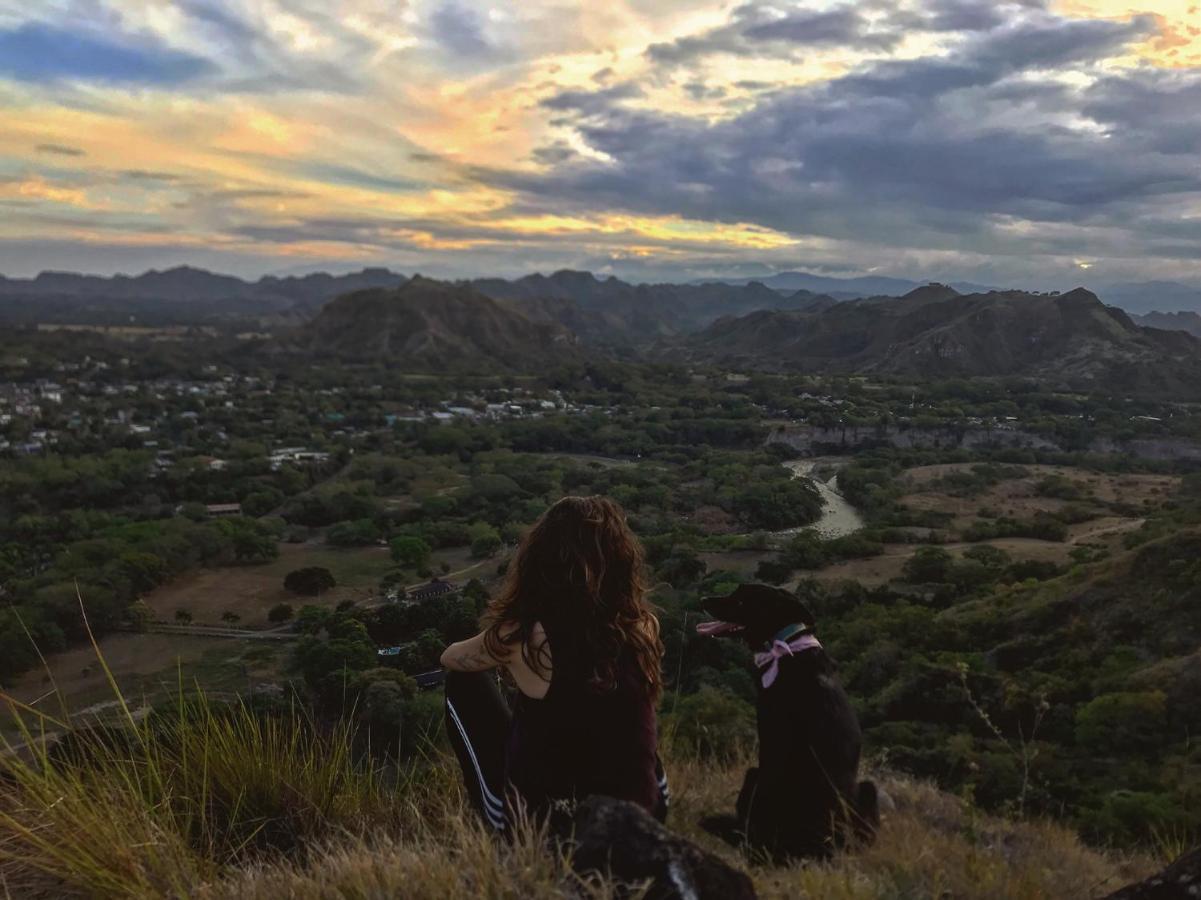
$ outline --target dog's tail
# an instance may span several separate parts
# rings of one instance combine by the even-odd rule
[[[854,828],[857,840],[865,844],[873,841],[880,824],[880,794],[875,782],[868,780],[858,782],[855,800]]]

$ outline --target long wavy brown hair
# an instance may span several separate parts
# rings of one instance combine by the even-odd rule
[[[658,626],[646,597],[644,549],[629,527],[621,507],[609,498],[595,497],[564,497],[547,510],[525,535],[509,565],[505,585],[485,613],[485,647],[494,657],[503,657],[514,644],[520,646],[526,663],[537,672],[549,673],[554,661],[542,643],[532,659],[529,644],[535,623],[550,624],[564,644],[552,653],[583,667],[592,689],[603,692],[617,688],[620,660],[624,652],[635,662],[650,695],[656,702],[662,691],[661,658],[664,650],[658,634]]]

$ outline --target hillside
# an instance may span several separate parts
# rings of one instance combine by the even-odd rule
[[[156,727],[130,723],[129,742],[86,735],[55,765],[40,751],[31,765],[5,765],[7,789],[0,791],[0,873],[11,896],[144,898],[178,896],[212,898],[415,898],[419,900],[489,897],[614,899],[630,895],[599,879],[583,893],[565,858],[545,848],[537,831],[523,828],[511,843],[496,840],[466,806],[455,762],[441,741],[398,780],[355,757],[350,731],[315,732],[295,711],[266,715],[200,703],[166,711]],[[880,771],[872,773],[894,802],[874,846],[819,865],[774,867],[751,862],[698,828],[699,818],[732,808],[746,760],[723,763],[671,754],[664,759],[674,787],[669,827],[748,873],[763,900],[953,896],[957,898],[1097,898],[1156,869],[1159,861],[1144,855],[1123,855],[1086,848],[1070,831],[1043,821],[1017,822],[982,814],[970,804],[916,780]]]
[[[351,360],[389,361],[397,365],[444,370],[510,370],[575,357],[576,338],[560,326],[532,320],[470,288],[416,276],[397,289],[372,289],[345,294],[323,307],[315,317],[281,343],[286,348]]]
[[[742,286],[719,283],[687,284],[630,284],[614,277],[600,279],[590,273],[565,270],[546,276],[535,274],[512,281],[497,279],[481,279],[470,283],[479,291],[498,300],[510,301],[536,319],[560,323],[590,342],[637,344],[699,330],[724,316],[741,315],[758,310],[785,310],[808,311],[835,304],[834,299],[803,290],[782,293],[755,281]]]
[[[927,286],[898,299],[875,298],[841,303],[816,314],[766,311],[722,319],[682,346],[686,355],[737,367],[907,375],[927,377],[993,376],[1047,376],[1078,385],[1121,384],[1132,390],[1159,390],[1180,393],[1195,389],[1201,370],[1201,343],[1184,334],[1140,328],[1122,311],[1103,305],[1094,294],[1082,288],[1060,296],[1013,292],[961,295],[944,286]]]
[[[761,900],[856,900],[909,897],[1004,898],[1100,897],[1154,868],[1147,858],[1110,855],[1084,847],[1072,833],[1043,822],[1020,823],[979,815],[963,802],[912,779],[886,775],[880,780],[898,807],[887,818],[877,844],[861,853],[844,855],[825,865],[781,867],[748,865],[737,853],[708,836],[695,824],[700,818],[731,806],[741,781],[741,767],[700,762],[668,761],[677,800],[668,825],[751,875]],[[489,885],[489,896],[544,898],[575,897],[570,870],[525,838],[507,852],[472,827],[464,828],[462,807],[453,800],[445,819],[419,828],[416,835],[385,834],[335,847],[305,865],[284,864],[235,875],[215,885],[204,897],[272,900],[277,897],[316,898],[334,896],[448,898],[479,896],[479,885]],[[605,900],[622,896],[605,885],[588,897]]]
[[[1131,315],[1132,320],[1137,324],[1143,327],[1172,331],[1183,331],[1201,339],[1201,313],[1181,311],[1180,312],[1150,312],[1143,315]]]

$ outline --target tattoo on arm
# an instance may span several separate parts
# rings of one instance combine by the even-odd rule
[[[464,649],[457,657],[456,661],[461,665],[470,670],[483,670],[497,665],[497,661],[489,654],[483,650],[473,651],[469,649]]]

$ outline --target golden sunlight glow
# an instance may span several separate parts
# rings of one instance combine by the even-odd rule
[[[1054,7],[1058,12],[1079,17],[1126,19],[1133,15],[1148,14],[1154,16],[1157,33],[1147,41],[1133,48],[1132,62],[1147,62],[1158,66],[1180,68],[1201,65],[1201,4],[1196,0],[1106,0],[1059,0]]]

